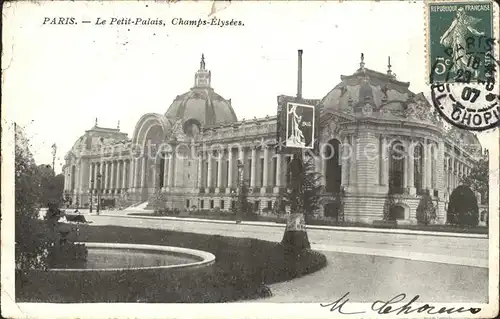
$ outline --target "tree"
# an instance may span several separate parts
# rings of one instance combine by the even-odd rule
[[[465,185],[461,185],[456,188],[451,194],[447,212],[447,222],[451,224],[458,225],[462,227],[469,226],[477,226],[479,221],[479,212],[478,208],[477,199],[473,192],[469,187]]]
[[[389,191],[384,202],[383,215],[383,219],[384,221],[388,221],[391,220],[392,214],[392,210],[395,204],[395,201],[393,193],[390,189]]]
[[[166,208],[166,204],[165,206],[166,200],[165,195],[163,192],[162,193],[160,188],[156,188],[154,193],[149,202],[150,202],[151,206],[153,209],[155,214],[160,214],[162,210]]]
[[[249,202],[248,198],[249,190],[247,181],[242,181],[239,187],[238,192],[236,195],[236,204],[233,211],[238,218],[248,219],[252,219],[254,216],[252,204]]]
[[[426,190],[426,191],[420,200],[419,204],[416,211],[416,216],[418,223],[422,224],[427,225],[432,221],[436,219],[436,208],[433,203],[431,197],[429,193],[429,190]]]
[[[473,166],[469,175],[461,178],[461,183],[470,187],[473,191],[481,194],[481,203],[488,203],[489,193],[489,158],[482,158]]]
[[[60,205],[63,199],[64,183],[64,176],[61,174],[55,175],[53,170],[50,165],[43,164],[38,166],[37,168],[40,175],[40,183],[41,191],[40,204],[44,207],[46,207],[48,203],[55,203],[58,205]]]
[[[296,181],[302,183],[301,187],[302,205],[301,209],[302,209],[306,223],[307,223],[314,214],[320,207],[321,194],[323,187],[320,182],[321,178],[321,174],[315,171],[313,159],[311,156],[307,156],[303,162],[303,167]],[[291,206],[296,194],[293,188],[289,188],[284,195],[284,206]]]
[[[49,249],[53,246],[56,240],[55,234],[51,230],[49,225],[38,220],[40,208],[40,204],[41,190],[40,186],[41,180],[39,172],[29,148],[29,141],[25,136],[21,128],[15,125],[15,243],[15,249],[16,269],[45,269],[49,266],[48,261]]]
[[[72,230],[65,229],[58,221],[63,214],[58,208],[58,202],[51,202],[43,204],[49,206],[46,216],[45,221],[39,219],[41,200],[43,196],[42,177],[40,170],[36,165],[29,149],[29,141],[24,135],[22,129],[15,125],[15,245],[15,251],[16,269],[21,271],[17,273],[22,277],[20,283],[23,279],[23,271],[33,269],[46,269],[50,267],[64,266],[76,262],[85,262],[87,251],[83,245],[78,245],[71,241],[68,236]]]

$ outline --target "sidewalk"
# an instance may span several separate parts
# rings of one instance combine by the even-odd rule
[[[329,226],[307,225],[307,229],[330,230],[352,232],[384,233],[402,234],[409,235],[435,236],[446,237],[472,238],[481,239],[487,239],[489,235],[483,234],[471,234],[463,233],[441,232],[425,231],[401,229],[387,229],[363,227],[351,227]],[[204,223],[225,224],[235,224],[235,221],[225,220],[219,220],[195,218],[185,218],[166,216],[144,216],[130,215],[130,213],[146,213],[143,211],[137,211],[133,212],[129,211],[108,211],[99,213],[101,216],[134,218],[141,219],[154,219],[163,220],[184,221]],[[242,225],[260,226],[271,227],[284,228],[286,225],[273,222],[245,221],[240,221]]]

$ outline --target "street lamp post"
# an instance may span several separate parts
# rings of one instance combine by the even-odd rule
[[[91,183],[90,192],[90,199],[89,212],[92,213],[93,207],[93,195],[94,181],[92,178],[90,182]]]
[[[96,213],[99,214],[100,210],[100,205],[101,199],[100,200],[101,193],[100,195],[101,178],[102,176],[99,172],[97,175],[97,204]]]

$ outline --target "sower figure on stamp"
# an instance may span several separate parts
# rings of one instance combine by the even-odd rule
[[[465,13],[463,8],[459,8],[455,18],[450,26],[440,38],[440,43],[444,46],[452,49],[453,63],[451,71],[456,72],[460,69],[464,71],[469,70],[476,78],[478,75],[478,70],[473,68],[470,63],[469,59],[474,57],[470,54],[466,53],[467,49],[467,40],[469,33],[475,36],[483,36],[485,32],[480,32],[474,28],[474,25],[478,23],[481,19],[469,16]]]

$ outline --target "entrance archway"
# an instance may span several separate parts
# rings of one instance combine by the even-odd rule
[[[324,150],[324,155],[326,159],[326,174],[325,178],[326,180],[326,184],[325,191],[331,193],[336,194],[340,193],[342,180],[342,168],[340,162],[340,142],[336,139],[331,139],[327,144]]]
[[[329,202],[331,203],[327,203],[324,207],[324,216],[327,217],[331,218],[337,221],[338,221],[339,211],[340,207],[339,206],[336,202]]]
[[[164,140],[163,135],[163,128],[159,125],[152,125],[147,131],[145,135],[144,152],[145,156],[143,160],[147,161],[143,167],[146,170],[140,174],[144,176],[144,187],[142,191],[141,197],[143,201],[147,201],[149,198],[150,189],[152,189],[156,187],[158,180],[163,179],[163,175],[157,174],[163,171],[160,171],[160,160],[157,161],[159,149]]]
[[[390,209],[389,220],[393,220],[391,221],[398,220],[404,220],[405,218],[405,207],[404,207],[400,205],[393,205]]]

